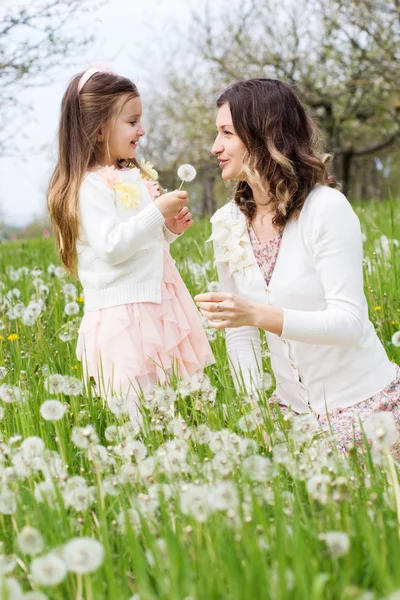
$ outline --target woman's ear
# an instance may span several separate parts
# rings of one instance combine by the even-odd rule
[[[103,130],[101,127],[98,133],[97,140],[98,142],[102,142],[104,141]]]

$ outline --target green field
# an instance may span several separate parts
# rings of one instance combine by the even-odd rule
[[[400,490],[397,466],[387,452],[378,464],[366,447],[361,462],[355,451],[346,460],[338,457],[334,444],[306,427],[299,428],[296,419],[271,414],[267,399],[273,388],[266,389],[257,406],[235,393],[229,371],[222,332],[211,341],[217,363],[207,370],[207,379],[168,393],[161,391],[145,403],[145,431],[138,432],[126,416],[112,413],[101,400],[82,388],[82,369],[75,357],[77,332],[83,309],[80,285],[66,277],[56,258],[51,239],[0,245],[1,340],[0,345],[0,577],[3,599],[114,600],[169,600],[400,599]],[[400,362],[400,348],[390,342],[400,327],[400,271],[399,267],[400,203],[394,201],[357,208],[365,238],[365,288],[372,320],[391,359]],[[173,246],[174,259],[192,294],[205,291],[216,280],[211,244],[204,244],[210,233],[209,222],[200,222]],[[269,369],[268,349],[264,346],[265,370]],[[60,402],[43,405],[47,399]]]

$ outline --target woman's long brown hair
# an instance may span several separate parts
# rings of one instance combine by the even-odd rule
[[[56,240],[57,248],[65,268],[72,274],[76,274],[76,265],[77,259],[76,244],[79,234],[79,219],[78,198],[79,190],[86,172],[94,167],[104,159],[106,143],[98,141],[100,131],[107,136],[107,129],[115,116],[122,98],[126,95],[126,101],[139,95],[137,88],[130,80],[113,73],[97,72],[86,83],[79,94],[78,85],[82,73],[73,78],[64,95],[62,102],[59,130],[59,147],[57,163],[49,183],[47,195],[48,207]]]
[[[246,147],[244,171],[246,180],[237,182],[234,197],[235,201],[249,220],[253,219],[257,208],[253,198],[252,187],[256,186],[261,189],[269,188],[270,201],[274,211],[273,223],[279,227],[284,226],[289,219],[297,217],[307,197],[314,185],[319,184],[337,187],[335,178],[329,176],[327,168],[330,155],[321,156],[322,136],[318,128],[301,103],[294,89],[289,85],[278,80],[259,78],[236,82],[227,88],[217,100],[217,107],[228,104],[231,112],[234,129]]]

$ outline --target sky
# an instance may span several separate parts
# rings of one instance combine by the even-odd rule
[[[87,24],[87,31],[95,36],[95,41],[86,56],[77,58],[69,68],[61,67],[55,74],[55,81],[35,89],[28,89],[20,93],[21,101],[33,106],[33,110],[27,109],[22,128],[18,131],[16,141],[22,156],[14,157],[0,157],[0,210],[3,220],[9,224],[24,226],[46,213],[45,194],[48,180],[56,157],[58,121],[62,96],[72,76],[96,63],[104,63],[120,74],[131,78],[141,90],[151,78],[152,72],[157,73],[163,60],[164,50],[179,47],[179,39],[190,19],[192,2],[185,0],[106,0],[105,4],[82,18]],[[196,0],[196,6],[205,4],[207,0]],[[24,0],[17,5],[30,4]],[[144,103],[144,125],[146,107]]]

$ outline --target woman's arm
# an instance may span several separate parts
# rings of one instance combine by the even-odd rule
[[[309,234],[309,243],[313,254],[315,269],[324,289],[327,309],[314,311],[287,309],[249,302],[239,297],[214,294],[205,294],[198,298],[202,313],[211,320],[211,326],[216,328],[237,327],[244,325],[254,326],[279,335],[284,339],[313,344],[345,346],[349,347],[358,345],[362,334],[363,316],[366,305],[363,287],[362,246],[361,230],[358,218],[345,197],[338,192],[330,191],[326,198],[319,199],[310,209],[315,211],[312,221],[314,225]],[[215,323],[211,319],[221,319]]]
[[[258,384],[262,367],[261,350],[261,343],[259,330],[253,326],[242,326],[234,325],[233,328],[226,328],[226,346],[232,375],[236,389],[239,391],[243,384],[248,392],[254,392],[258,389]],[[229,276],[226,263],[216,262],[221,292],[225,292],[225,295],[234,295],[237,291],[233,279]],[[195,298],[199,299],[204,295],[200,295]],[[215,252],[215,241],[214,243],[214,254]]]

